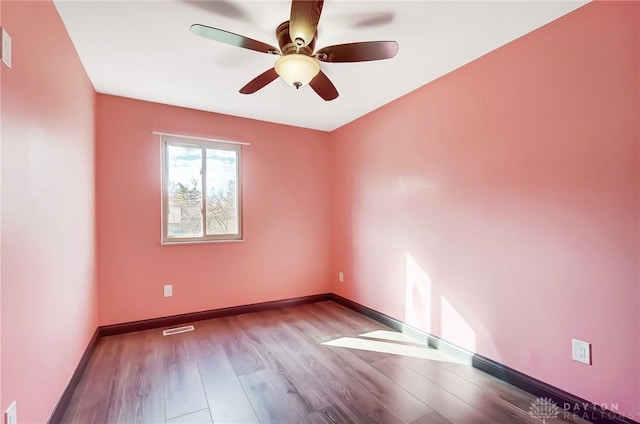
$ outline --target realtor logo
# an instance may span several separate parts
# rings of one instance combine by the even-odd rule
[[[543,424],[546,423],[546,419],[552,419],[557,418],[560,413],[560,410],[556,403],[552,399],[548,398],[538,398],[532,402],[530,407],[529,413],[532,417],[537,419],[541,419]]]

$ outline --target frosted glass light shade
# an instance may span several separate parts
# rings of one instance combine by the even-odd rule
[[[313,58],[309,56],[301,54],[289,54],[278,59],[275,65],[275,69],[278,74],[288,84],[297,88],[307,85],[320,71],[320,67],[317,61]]]

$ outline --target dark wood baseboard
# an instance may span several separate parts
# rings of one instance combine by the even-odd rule
[[[538,397],[546,398],[550,398],[560,407],[561,411],[565,409],[574,413],[578,416],[593,423],[610,424],[638,424],[638,422],[620,415],[613,411],[606,410],[599,406],[560,389],[501,364],[480,355],[475,355],[473,359],[472,365],[479,369]]]
[[[557,405],[570,407],[572,412],[593,423],[610,424],[640,424],[562,390],[480,355],[475,354],[373,309],[333,293],[315,295],[218,309],[170,316],[98,327],[90,341],[70,381],[53,411],[48,424],[59,424],[100,337],[177,325],[198,321],[248,313],[277,309],[296,305],[330,300],[362,314],[395,330],[408,334],[449,355],[469,363],[475,367],[536,396],[552,399]]]
[[[469,363],[473,366],[495,377],[532,394],[539,397],[552,399],[561,409],[565,408],[584,419],[593,423],[606,424],[640,424],[638,422],[622,416],[613,411],[606,410],[597,405],[520,372],[483,356],[470,352],[423,331],[410,326],[403,322],[363,305],[335,294],[331,294],[330,299],[335,302],[388,326],[397,331],[403,332],[426,343],[430,346],[442,351],[456,358]]]
[[[55,407],[48,421],[49,424],[57,424],[61,422],[73,394],[97,344],[98,340],[102,337],[176,325],[222,317],[276,309],[302,304],[332,300],[332,294],[326,293],[316,295],[252,304],[170,316],[98,327],[88,344],[68,384]]]
[[[48,421],[49,424],[57,424],[61,422],[70,402],[76,388],[86,368],[100,338],[99,329],[96,329],[87,346],[69,382],[57,403]]]
[[[310,303],[331,300],[331,293],[320,294],[282,300],[273,301],[230,307],[163,317],[143,320],[99,327],[99,335],[102,337],[133,332],[178,325],[199,321],[229,316],[263,311],[282,308],[306,303]]]

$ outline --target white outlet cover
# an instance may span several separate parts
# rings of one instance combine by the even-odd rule
[[[1,33],[2,41],[2,61],[11,69],[11,38],[4,28],[2,28],[2,35]]]
[[[590,358],[591,351],[591,347],[590,343],[575,339],[572,339],[572,359],[576,361],[591,365],[591,356]]]
[[[5,412],[5,424],[17,424],[17,405],[16,401],[14,401]]]
[[[339,272],[339,282],[344,282],[344,276],[343,272]]]
[[[164,297],[172,297],[172,285],[164,285]]]

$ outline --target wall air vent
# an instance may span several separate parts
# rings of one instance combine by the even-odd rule
[[[193,325],[189,325],[187,326],[177,327],[164,330],[163,331],[163,336],[175,335],[176,334],[183,333],[191,331],[194,331],[195,329]]]

